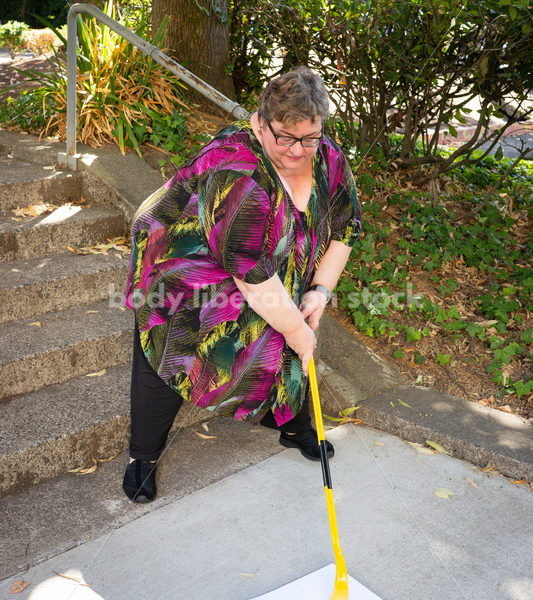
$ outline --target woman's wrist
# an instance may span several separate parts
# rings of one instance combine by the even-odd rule
[[[324,295],[326,299],[326,304],[330,301],[332,294],[330,290],[325,285],[318,283],[314,283],[310,286],[309,291],[316,291]]]
[[[303,330],[307,324],[304,318],[301,313],[295,305],[298,314],[291,315],[290,324],[283,328],[285,330],[277,329],[277,331],[286,337],[296,335],[298,332]]]

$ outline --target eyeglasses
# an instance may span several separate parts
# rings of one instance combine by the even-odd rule
[[[292,146],[298,142],[305,148],[316,148],[319,144],[323,136],[323,134],[320,135],[320,137],[305,137],[299,138],[291,136],[283,135],[279,135],[275,133],[271,126],[270,122],[267,120],[266,122],[271,132],[274,137],[277,144],[284,147],[288,147]]]

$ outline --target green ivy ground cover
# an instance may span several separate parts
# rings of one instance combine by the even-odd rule
[[[507,159],[485,158],[475,166],[456,170],[442,182],[440,203],[433,207],[428,190],[411,184],[406,176],[389,165],[363,162],[354,153],[352,160],[363,208],[363,234],[355,247],[337,289],[340,309],[346,312],[361,333],[396,347],[393,356],[399,365],[439,365],[451,370],[463,364],[485,375],[495,393],[496,404],[511,406],[512,410],[527,417],[533,410],[533,382],[531,376],[532,343],[533,237],[531,229],[533,178],[533,162],[522,161],[488,201],[485,194],[512,162]]]

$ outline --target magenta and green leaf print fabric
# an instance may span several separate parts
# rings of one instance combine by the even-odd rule
[[[332,239],[353,246],[361,230],[361,213],[352,174],[345,158],[336,144],[324,136],[313,158],[313,186],[307,209],[302,213],[296,208],[254,134],[248,120],[235,123],[223,130],[162,187],[145,200],[136,213],[132,227],[132,250],[125,304],[135,311],[143,350],[152,367],[167,384],[195,405],[241,420],[257,422],[271,409],[279,426],[288,421],[301,409],[303,376],[301,361],[285,342],[284,337],[251,309],[236,286],[233,276],[251,284],[261,283],[277,273],[291,298],[299,305],[300,299],[311,283],[315,269]]]

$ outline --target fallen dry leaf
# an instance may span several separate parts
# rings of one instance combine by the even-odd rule
[[[98,467],[98,463],[95,461],[93,465],[87,468],[81,470],[77,473],[80,475],[92,474],[92,473],[96,472],[96,471]],[[95,460],[93,459],[92,459],[93,461]]]
[[[103,370],[96,372],[85,375],[88,377],[97,377],[102,376],[106,374],[106,369],[101,369]]]
[[[35,321],[37,322],[30,322],[29,325],[34,326],[41,327],[42,325],[40,321]]]
[[[100,459],[91,458],[90,461],[91,464],[88,466],[81,466],[67,471],[70,473],[74,473],[80,475],[85,475],[93,473],[97,471],[99,463],[104,463],[109,462],[113,460],[120,454],[120,450],[116,450],[112,456],[105,458],[98,458]]]
[[[256,576],[252,573],[245,573],[237,572],[237,574],[241,576],[250,578],[257,582],[257,580]]]
[[[86,247],[81,247],[74,250],[76,252],[80,254],[99,254],[108,255],[109,250],[113,249],[123,253],[130,253],[131,250],[128,244],[129,243],[127,239],[123,237],[119,237],[115,238],[107,238],[107,243],[100,243]]]
[[[31,583],[23,580],[15,580],[13,583],[11,588],[9,592],[11,594],[16,594],[20,593],[26,589],[30,584]]]
[[[495,473],[497,474],[498,472],[493,466],[491,463],[488,463],[485,467],[481,469],[482,472],[491,473]]]
[[[194,431],[195,434],[202,439],[214,439],[217,437],[215,436],[210,436]]]
[[[469,483],[474,487],[477,488],[480,487],[472,480],[467,476],[466,475],[465,480]]]
[[[202,427],[203,427],[205,431],[209,431],[209,429],[207,423],[203,422],[205,423],[202,423]]]
[[[362,423],[363,422],[361,419],[357,419],[349,417],[344,417],[339,423],[339,425],[342,425],[348,423],[353,423],[354,425],[358,425]]]
[[[434,495],[440,498],[446,499],[451,497],[456,494],[452,491],[447,488],[438,488],[434,491]]]
[[[415,449],[418,453],[426,455],[433,455],[437,453],[437,449],[429,448],[421,444],[413,442],[406,442]]]
[[[71,205],[78,206],[86,206],[84,207],[89,208],[92,206],[86,204],[87,200],[83,197],[81,197],[80,200],[75,200],[70,202]]]
[[[350,422],[357,425],[362,423],[362,420],[353,418],[348,416],[360,408],[359,406],[352,406],[338,412],[339,417],[332,417],[326,414],[322,416],[328,420],[338,423],[340,425],[342,425]]]
[[[528,485],[525,478],[520,480],[515,480],[511,479],[511,483],[518,485],[523,484]]]
[[[397,398],[397,402],[398,402],[402,405],[409,408],[412,408],[412,406],[411,406],[407,403],[403,401],[399,398]]]
[[[79,467],[69,470],[67,470],[67,472],[72,473],[79,473],[82,469],[83,471],[84,467]]]
[[[100,459],[96,459],[98,463],[99,462],[104,463],[109,462],[113,460],[120,454],[120,450],[116,450],[114,454],[111,456],[106,458]]]
[[[100,312],[96,310],[95,310],[88,310],[87,309],[86,314],[96,314]]]
[[[452,456],[451,455],[451,453],[438,443],[428,440],[426,440],[426,445],[430,446],[436,450],[440,453],[444,454]]]
[[[59,206],[46,203],[39,204],[34,204],[21,208],[19,205],[16,209],[12,209],[11,212],[18,218],[14,219],[18,221],[25,217],[34,217],[39,216],[43,214],[49,213],[58,208]]]
[[[18,205],[16,209],[12,209],[11,212],[17,217],[23,218],[21,217],[27,216],[26,209],[22,208],[19,206]],[[17,220],[21,220],[19,219],[14,219]]]
[[[85,583],[83,582],[78,578],[66,575],[65,574],[54,571],[53,572],[54,574],[63,578],[77,582],[80,585],[87,587],[91,587],[90,584]]]
[[[68,470],[68,472],[75,473],[80,475],[84,475],[88,474],[93,473],[97,470],[98,466],[98,463],[96,459],[93,458],[91,459],[92,465],[88,466],[89,467],[84,466],[80,467],[70,470]]]

